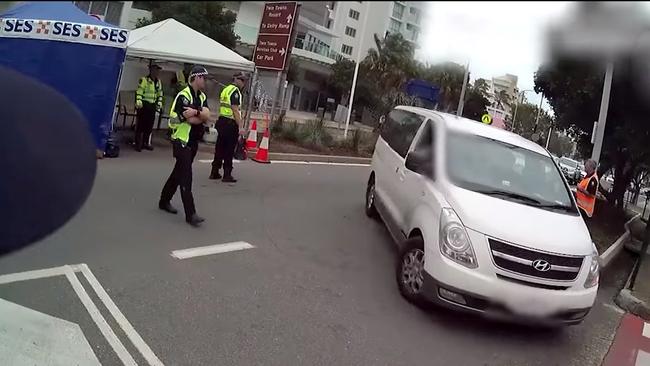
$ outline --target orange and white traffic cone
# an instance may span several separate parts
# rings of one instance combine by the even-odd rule
[[[256,154],[252,160],[259,163],[270,163],[269,158],[269,140],[270,134],[268,126],[265,130],[264,134]]]
[[[246,147],[247,151],[254,152],[257,148],[257,125],[256,120],[253,120],[246,142]]]

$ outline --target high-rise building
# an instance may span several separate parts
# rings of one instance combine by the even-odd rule
[[[517,83],[519,78],[515,75],[508,74],[491,78],[488,98],[490,102],[490,106],[495,109],[498,109],[504,111],[506,115],[510,115],[512,108],[515,104],[518,92]]]

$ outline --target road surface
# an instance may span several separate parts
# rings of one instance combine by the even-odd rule
[[[198,213],[207,219],[202,228],[196,230],[185,223],[181,215],[170,215],[157,209],[158,194],[173,164],[169,151],[135,153],[124,150],[122,158],[100,161],[95,185],[89,201],[69,224],[42,242],[0,260],[0,275],[71,265],[42,278],[17,280],[0,276],[0,298],[34,311],[78,324],[102,365],[118,365],[127,358],[142,366],[157,360],[166,365],[355,365],[600,365],[622,315],[612,302],[617,287],[622,286],[626,271],[606,271],[596,307],[583,324],[555,331],[502,324],[436,308],[421,310],[409,304],[399,295],[394,278],[395,249],[385,228],[363,215],[364,195],[369,168],[356,166],[239,163],[234,170],[239,182],[234,186],[208,180],[209,163],[196,161],[194,168],[194,190]],[[254,248],[182,259],[171,256],[173,251],[232,242],[247,242]],[[82,300],[84,292],[112,332],[100,329],[98,318]],[[614,265],[628,268],[631,259],[623,255]],[[182,208],[178,194],[173,203],[178,209]],[[76,280],[83,289],[72,287]],[[44,347],[28,352],[45,352]],[[196,159],[210,159],[205,154]]]

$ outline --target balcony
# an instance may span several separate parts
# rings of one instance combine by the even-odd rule
[[[321,41],[315,41],[309,42],[302,38],[296,38],[293,50],[293,54],[301,57],[318,61],[329,65],[346,57],[331,49],[329,45],[325,44]]]

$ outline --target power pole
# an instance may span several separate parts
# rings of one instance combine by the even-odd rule
[[[613,72],[613,62],[609,61],[607,65],[604,81],[603,89],[598,122],[596,128],[596,133],[594,141],[594,145],[592,152],[591,159],[599,163],[604,137],[605,127],[608,110],[610,95]]]
[[[463,82],[461,92],[458,106],[457,111],[457,116],[462,117],[462,113],[464,108],[464,102],[467,85],[468,81],[469,71],[469,60],[466,66],[465,70]]]

